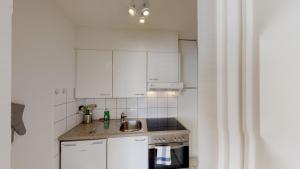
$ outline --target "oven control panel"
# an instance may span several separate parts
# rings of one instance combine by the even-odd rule
[[[189,140],[189,135],[187,134],[176,134],[172,135],[161,135],[153,136],[149,137],[149,144],[155,144],[172,143],[177,143],[188,142]]]

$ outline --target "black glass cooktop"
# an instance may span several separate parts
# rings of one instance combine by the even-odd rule
[[[147,125],[148,131],[159,131],[176,130],[186,130],[186,128],[174,118],[150,118],[152,119],[147,119]]]

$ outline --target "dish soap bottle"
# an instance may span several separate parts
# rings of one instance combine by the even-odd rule
[[[106,110],[105,108],[104,115],[104,121],[109,121],[110,119],[110,113],[107,108]]]

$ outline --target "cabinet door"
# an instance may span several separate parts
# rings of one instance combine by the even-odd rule
[[[94,140],[92,141],[84,141],[66,142],[62,142],[61,145],[61,169],[106,169],[106,141],[108,140]]]
[[[181,40],[179,44],[180,44],[181,54],[181,76],[182,78],[181,79],[184,84],[184,87],[193,88],[197,88],[198,81],[197,83],[198,77],[197,78],[198,72],[198,64],[197,45],[196,41],[189,41]]]
[[[76,83],[76,98],[99,98],[112,97],[112,51],[85,50],[78,50],[77,52]]]
[[[108,169],[148,169],[148,137],[144,136],[139,136],[141,137],[130,137],[116,138],[112,138],[108,139],[108,153],[107,155],[108,161],[107,165]]]
[[[149,52],[148,55],[148,82],[178,82],[179,80],[179,54],[177,53],[161,53]]]
[[[113,93],[114,97],[142,97],[145,95],[146,91],[146,53],[144,52],[138,52],[118,51],[114,51],[113,62]]]

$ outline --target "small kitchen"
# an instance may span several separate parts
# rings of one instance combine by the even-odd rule
[[[26,0],[28,1],[14,0],[14,13],[12,76],[12,102],[24,105],[23,118],[26,134],[22,135],[15,133],[12,145],[12,169],[34,169],[38,167],[48,169],[171,169],[187,168],[197,169],[198,135],[198,67],[197,20],[196,0],[165,2],[154,0],[128,0],[124,1],[116,0],[111,1],[97,0],[80,1],[56,0]],[[25,152],[32,154],[27,157]]]

